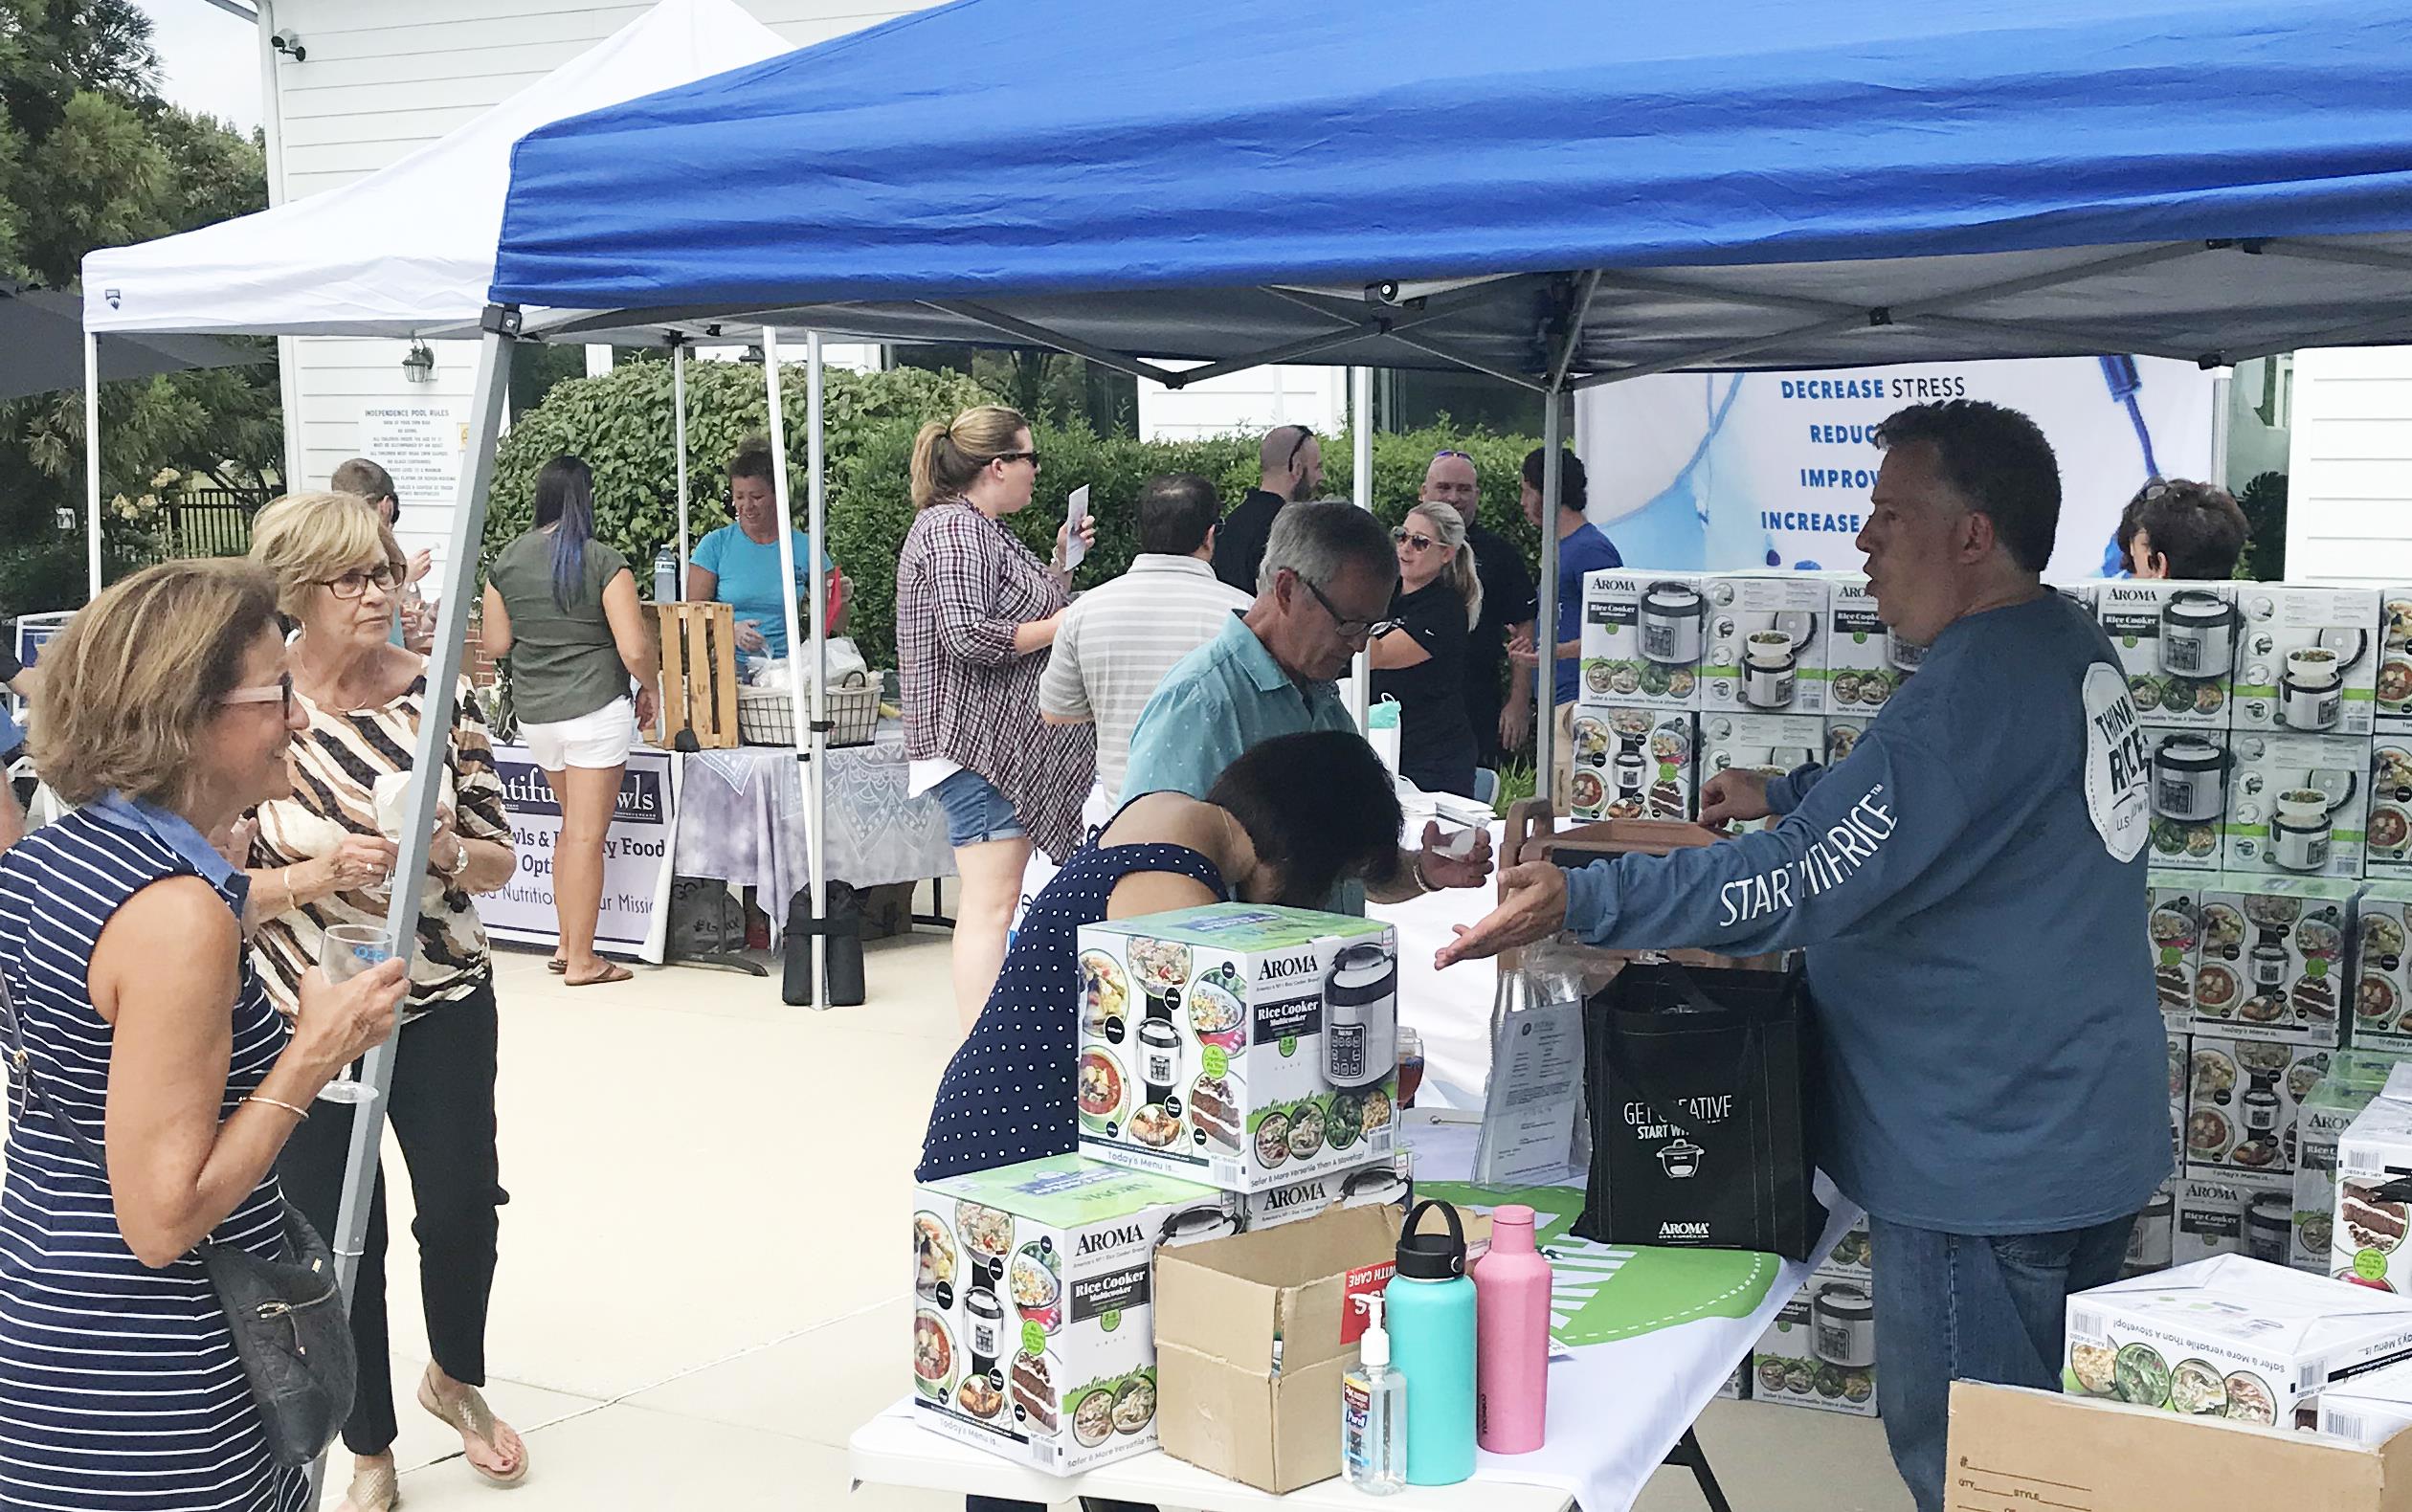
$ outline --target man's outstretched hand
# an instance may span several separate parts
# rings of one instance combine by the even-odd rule
[[[1765,796],[1770,779],[1764,775],[1736,767],[1717,773],[1702,788],[1699,823],[1715,829],[1730,821],[1749,821],[1768,817],[1772,812]]]
[[[1500,874],[1504,901],[1492,912],[1473,926],[1455,926],[1456,938],[1436,953],[1435,968],[1444,968],[1463,960],[1488,958],[1504,950],[1547,939],[1561,931],[1565,923],[1567,887],[1565,871],[1550,861],[1518,864]]]

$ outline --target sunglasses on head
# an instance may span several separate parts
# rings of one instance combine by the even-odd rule
[[[1433,459],[1437,460],[1454,457],[1471,462],[1475,460],[1471,455],[1462,451],[1447,449],[1435,452]]]

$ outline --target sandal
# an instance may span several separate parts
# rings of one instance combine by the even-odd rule
[[[549,972],[557,975],[567,973],[567,962],[557,958],[547,960],[547,968]]]
[[[346,1505],[357,1512],[389,1512],[400,1503],[397,1470],[393,1462],[389,1461],[368,1469],[356,1471],[346,1492]]]
[[[576,988],[631,981],[634,974],[627,967],[606,961],[603,971],[594,976],[581,979],[569,978],[565,972],[564,981],[566,986]]]
[[[434,1392],[431,1380],[423,1374],[416,1397],[423,1409],[468,1438],[480,1439],[489,1451],[500,1454],[495,1418],[479,1390],[464,1386],[458,1398],[447,1404]],[[500,1487],[514,1487],[525,1479],[531,1462],[523,1438],[516,1467],[504,1476],[489,1472],[474,1459],[468,1459],[469,1466],[489,1482]]]

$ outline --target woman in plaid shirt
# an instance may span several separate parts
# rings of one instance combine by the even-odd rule
[[[1003,961],[1010,923],[1033,845],[1061,864],[1078,845],[1082,803],[1095,771],[1093,725],[1045,725],[1038,714],[1038,686],[1070,593],[1065,556],[1068,526],[1058,531],[1053,560],[1043,565],[1002,522],[1030,503],[1039,463],[1027,421],[1011,408],[981,406],[923,427],[916,439],[910,475],[917,518],[900,552],[896,607],[900,673],[912,792],[934,791],[945,808],[961,886],[952,948],[952,977],[960,1020],[967,1032],[985,1002]],[[1093,522],[1083,520],[1081,538],[1093,539]]]

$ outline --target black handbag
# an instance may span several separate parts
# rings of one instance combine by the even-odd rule
[[[1814,1025],[1801,973],[1687,967],[1672,962],[1630,963],[1586,1005],[1586,1100],[1594,1138],[1584,1213],[1574,1232],[1608,1243],[1756,1250],[1806,1260],[1816,1254],[1826,1215],[1815,1193],[1808,1090],[1815,1071]]]
[[[287,1256],[273,1260],[206,1238],[194,1251],[225,1313],[230,1335],[261,1417],[268,1448],[279,1466],[302,1467],[318,1459],[347,1420],[356,1389],[356,1353],[331,1251],[300,1212],[287,1200],[280,1214]],[[106,1180],[107,1160],[34,1078],[6,982],[0,979],[0,1020],[5,1020],[15,1073],[29,1103],[36,1097]]]

